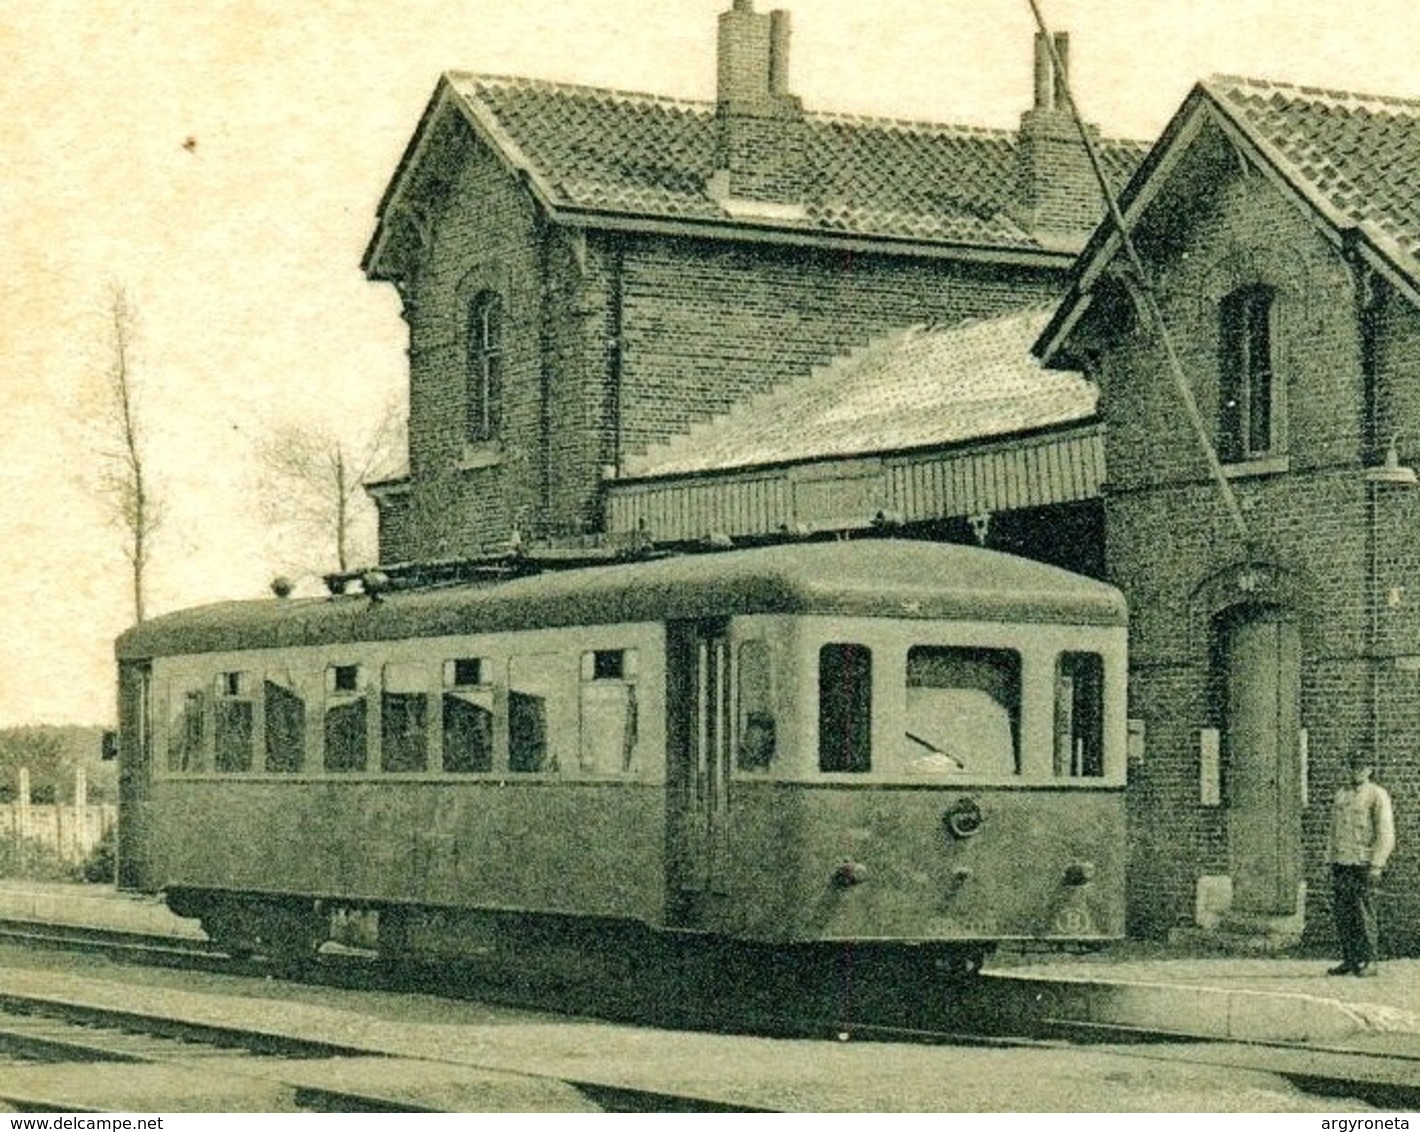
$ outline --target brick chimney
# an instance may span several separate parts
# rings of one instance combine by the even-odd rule
[[[791,204],[801,200],[806,166],[807,132],[800,99],[788,93],[790,18],[788,11],[754,12],[753,0],[734,0],[733,7],[719,16],[716,170],[710,184],[711,194],[721,200],[729,198]]]
[[[1068,32],[1054,34],[1055,52],[1061,62],[1058,71],[1045,36],[1039,33],[1035,36],[1034,106],[1022,115],[1017,148],[1017,192],[1013,214],[1026,229],[1046,243],[1066,247],[1079,246],[1105,215],[1105,204],[1069,108],[1067,89],[1069,46]],[[1098,128],[1087,126],[1093,137],[1098,139]]]

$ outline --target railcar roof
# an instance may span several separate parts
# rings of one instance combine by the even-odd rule
[[[478,633],[547,627],[775,613],[1124,625],[1126,612],[1123,596],[1106,584],[1044,564],[978,548],[902,540],[863,540],[848,542],[794,544],[538,574],[500,582],[392,592],[375,601],[364,595],[220,603],[165,615],[130,629],[117,640],[116,653],[125,658]]]

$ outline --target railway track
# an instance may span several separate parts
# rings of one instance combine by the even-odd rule
[[[172,1016],[95,1007],[41,996],[6,994],[0,1002],[0,1111],[88,1112],[111,1111],[429,1112],[479,1110],[623,1112],[753,1111],[747,1106],[604,1082],[564,1080],[537,1074],[487,1070],[454,1062],[401,1056],[362,1045],[345,1045],[245,1027],[195,1022]]]
[[[462,964],[455,979],[449,969],[389,968],[362,954],[324,954],[301,971],[302,982],[357,991],[407,991],[481,1000],[509,1008],[579,1015],[627,1025],[783,1038],[1067,1052],[1084,1046],[1107,1047],[1114,1055],[1153,1062],[1272,1073],[1316,1096],[1349,1098],[1386,1109],[1420,1108],[1420,1059],[1393,1054],[1277,1043],[1205,1041],[1137,1028],[1083,1024],[1041,1017],[1026,1025],[1000,1025],[982,994],[1009,984],[1009,977],[989,976],[967,985],[949,984],[955,1000],[933,1009],[917,1002],[912,1011],[892,1013],[902,1002],[891,993],[829,987],[810,1001],[785,998],[782,981],[767,980],[757,995],[725,996],[722,969],[719,994],[658,997],[654,1002],[580,979],[545,987],[535,980],[506,978],[506,972]],[[77,1061],[189,1062],[218,1055],[277,1059],[280,1064],[387,1057],[387,1052],[300,1039],[227,1030],[114,1011],[93,1012],[0,998],[0,1056],[16,1044],[31,1051],[49,1049]],[[270,977],[271,970],[255,960],[232,960],[208,947],[121,936],[115,933],[12,923],[0,924],[0,940],[118,955],[127,960],[216,973]],[[717,1108],[715,1101],[580,1081],[576,1094],[597,1108],[658,1111]],[[390,1097],[303,1086],[288,1093],[291,1104],[326,1111],[384,1111]]]

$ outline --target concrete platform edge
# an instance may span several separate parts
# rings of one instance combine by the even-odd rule
[[[1215,1040],[1284,1042],[1310,1044],[1348,1039],[1371,1029],[1364,1011],[1340,1001],[1302,994],[1170,984],[1067,978],[1016,973],[995,976],[989,973],[982,977],[1015,981],[1037,1017],[1062,1022],[1117,1026]]]

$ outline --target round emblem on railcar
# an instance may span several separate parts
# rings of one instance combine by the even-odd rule
[[[946,828],[953,837],[960,839],[972,836],[979,832],[984,820],[980,806],[973,798],[963,797],[956,800],[945,813],[943,819]]]
[[[1058,912],[1054,921],[1054,931],[1064,934],[1079,935],[1094,933],[1094,926],[1088,908],[1081,906],[1067,906]]]

